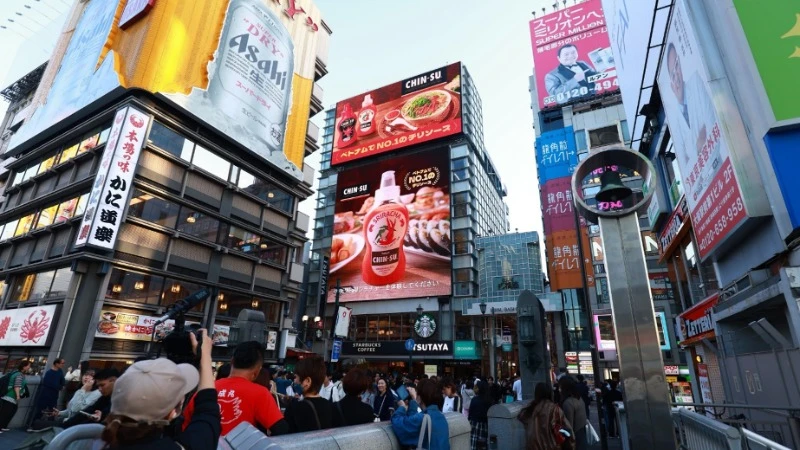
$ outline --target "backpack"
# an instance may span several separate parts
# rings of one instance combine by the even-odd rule
[[[20,371],[14,370],[0,377],[0,387],[2,395],[1,396],[6,396],[11,388],[12,380],[16,374],[24,375]],[[25,382],[20,389],[20,398],[30,398],[30,393]]]

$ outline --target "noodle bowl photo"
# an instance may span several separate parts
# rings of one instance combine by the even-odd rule
[[[451,94],[443,90],[431,90],[415,95],[406,102],[401,109],[401,114],[403,118],[413,125],[418,127],[424,125],[434,122],[439,122],[445,119],[449,112],[452,101]]]

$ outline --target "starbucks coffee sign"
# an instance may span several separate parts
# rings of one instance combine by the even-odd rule
[[[341,355],[350,357],[355,356],[363,358],[373,356],[396,356],[399,358],[408,358],[408,352],[405,348],[405,341],[343,341],[342,346]],[[415,343],[413,350],[414,357],[423,356],[453,356],[453,341],[429,341]]]
[[[417,335],[423,338],[429,338],[434,335],[437,325],[435,318],[429,314],[421,314],[416,320],[414,324],[414,329]]]

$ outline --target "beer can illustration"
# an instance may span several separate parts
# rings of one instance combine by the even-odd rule
[[[292,82],[294,63],[294,46],[288,31],[275,14],[257,0],[231,0],[213,63],[209,65],[209,79],[208,96],[217,112],[225,115],[230,122],[266,145],[266,149],[254,148],[249,149],[266,157],[282,150],[288,115],[290,110]]]

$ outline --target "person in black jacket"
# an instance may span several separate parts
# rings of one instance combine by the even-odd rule
[[[390,409],[394,409],[397,400],[388,386],[388,384],[384,378],[380,378],[377,383],[377,391],[373,403],[373,408],[374,416],[381,421],[386,421],[391,420],[392,413],[391,413]]]
[[[296,364],[296,375],[302,390],[303,400],[295,399],[286,408],[284,417],[289,426],[290,433],[294,433],[319,430],[343,426],[344,420],[339,409],[334,407],[334,404],[327,399],[320,397],[319,392],[326,375],[326,369],[324,361],[320,355],[308,358],[302,359]]]
[[[479,379],[475,384],[474,389],[476,396],[472,398],[470,405],[468,418],[471,426],[471,449],[476,450],[480,448],[486,448],[488,437],[488,411],[493,403],[490,393],[490,389],[487,382]]]
[[[116,369],[105,369],[98,372],[95,376],[95,383],[98,390],[102,395],[95,403],[85,408],[81,413],[75,414],[63,424],[64,429],[77,425],[83,424],[100,423],[108,416],[111,406],[111,399],[116,381],[120,374]]]
[[[367,404],[361,401],[361,394],[367,390],[371,383],[371,379],[365,371],[357,368],[352,368],[345,376],[342,381],[342,385],[346,396],[334,405],[341,411],[346,426],[363,424],[373,422],[374,418],[373,409]]]
[[[221,430],[220,415],[212,369],[211,352],[213,342],[203,328],[200,364],[200,371],[190,364],[177,364],[165,358],[136,362],[115,382],[110,413],[106,419],[102,437],[110,450],[216,450]],[[181,413],[185,397],[195,388],[199,389],[194,398],[194,412],[186,429],[177,439],[165,435],[165,430]],[[197,340],[192,332],[190,336],[193,348],[197,349]]]

